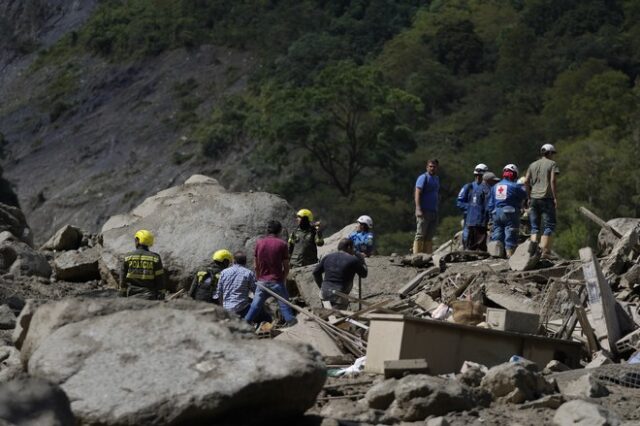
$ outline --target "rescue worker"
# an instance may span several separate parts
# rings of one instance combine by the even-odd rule
[[[344,238],[338,244],[338,252],[333,252],[323,257],[313,271],[314,280],[321,290],[321,299],[330,302],[332,306],[338,309],[348,309],[349,301],[333,293],[334,290],[347,294],[349,294],[353,286],[353,278],[357,274],[363,279],[369,274],[363,257],[354,255],[354,247],[352,239]]]
[[[518,169],[516,165],[512,164],[507,164],[503,170],[503,179],[491,188],[488,209],[491,212],[493,220],[491,240],[501,242],[505,248],[507,257],[511,256],[518,244],[520,213],[520,209],[527,197],[526,191],[519,186],[516,182],[518,174]]]
[[[357,229],[349,234],[348,238],[353,242],[354,252],[363,257],[369,257],[373,254],[374,244],[374,236],[371,230],[373,227],[373,221],[371,217],[367,215],[362,215],[357,220]]]
[[[325,244],[321,232],[319,222],[314,222],[312,212],[307,209],[302,209],[297,212],[297,218],[298,226],[290,235],[288,241],[288,246],[291,266],[298,267],[318,263],[317,247]]]
[[[525,177],[525,183],[530,196],[529,217],[531,228],[531,241],[538,242],[542,252],[542,257],[546,258],[550,256],[552,244],[552,240],[556,225],[556,210],[558,205],[557,196],[557,176],[560,172],[557,163],[552,159],[556,152],[555,146],[549,144],[545,144],[540,148],[541,158],[530,165]],[[542,229],[542,237],[537,237]]]
[[[120,282],[119,295],[125,297],[136,297],[151,300],[160,300],[163,296],[161,292],[165,287],[165,278],[163,266],[159,254],[150,251],[149,248],[154,244],[154,236],[149,230],[138,230],[134,236],[135,246],[136,250],[125,255],[120,276]]]
[[[217,287],[221,272],[230,265],[233,259],[232,253],[226,249],[219,249],[212,256],[212,262],[208,265],[198,270],[193,279],[189,292],[189,296],[195,300],[202,301],[209,303],[219,303],[218,299],[213,297],[217,294]]]
[[[456,202],[457,207],[463,212],[463,247],[468,250],[481,250],[486,251],[486,231],[487,221],[486,206],[488,201],[489,189],[486,185],[483,185],[483,176],[488,170],[488,166],[480,162],[474,169],[474,181],[464,185],[458,195]]]
[[[435,235],[438,218],[438,202],[440,183],[437,174],[439,163],[435,158],[427,162],[426,168],[426,172],[417,178],[415,186],[414,196],[416,223],[416,232],[413,247],[413,254],[426,253],[431,254],[433,251],[433,245],[432,240]]]

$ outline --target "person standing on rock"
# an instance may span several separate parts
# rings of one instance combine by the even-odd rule
[[[288,301],[289,297],[285,284],[289,269],[289,253],[287,243],[278,237],[283,229],[279,221],[271,220],[267,226],[267,236],[258,240],[254,251],[257,286],[253,301],[244,319],[251,323],[255,323],[262,312],[266,300],[271,297],[262,287],[267,288]],[[277,301],[286,325],[291,326],[298,322],[291,307],[281,301]]]
[[[296,267],[304,266],[317,263],[318,259],[317,252],[317,247],[324,245],[324,242],[320,228],[320,224],[314,221],[313,215],[311,211],[307,209],[302,209],[297,212],[297,219],[298,225],[295,230],[291,233],[288,241],[289,253],[291,260],[291,266]]]
[[[161,292],[165,287],[165,278],[164,271],[160,255],[149,250],[154,242],[154,236],[149,230],[138,230],[134,236],[135,246],[136,250],[125,255],[120,276],[120,284],[119,295],[125,297],[135,297],[150,300],[160,300],[163,296]]]
[[[518,172],[517,166],[513,164],[507,164],[503,170],[503,179],[491,188],[488,209],[492,213],[493,222],[491,240],[500,242],[505,248],[507,257],[511,256],[518,244],[520,217],[520,210],[527,197],[526,191],[516,183]]]
[[[229,267],[221,271],[216,292],[214,298],[221,302],[224,309],[237,315],[244,318],[248,312],[252,302],[250,292],[256,293],[256,277],[253,271],[245,267],[247,259],[245,252],[238,251],[233,254],[234,263]],[[256,322],[271,321],[270,316],[264,313],[262,317],[256,320]]]
[[[195,275],[192,281],[189,292],[189,296],[195,300],[211,303],[219,303],[216,297],[219,278],[222,271],[229,266],[233,259],[233,256],[229,250],[226,249],[216,250],[212,256],[212,262],[208,265],[198,270]]]
[[[557,176],[560,172],[557,164],[552,158],[556,154],[556,150],[554,146],[550,144],[545,144],[540,148],[541,158],[530,165],[525,178],[525,184],[530,195],[529,215],[529,219],[531,227],[531,240],[539,243],[542,250],[542,257],[549,257],[552,245],[552,234],[554,233],[556,225],[556,210],[558,205],[557,196]],[[542,227],[542,235],[538,241],[538,236]]]
[[[357,220],[357,229],[349,234],[348,238],[353,242],[354,251],[355,253],[364,257],[369,257],[373,254],[374,246],[374,236],[371,230],[373,227],[373,221],[371,217],[367,215],[362,215]]]
[[[480,162],[474,169],[474,181],[464,185],[458,195],[456,202],[457,207],[463,212],[463,247],[467,250],[481,250],[486,251],[486,230],[487,222],[486,207],[488,200],[489,193],[487,185],[483,185],[483,177],[484,173],[488,172],[488,166]]]
[[[338,245],[338,252],[331,253],[323,257],[313,271],[314,280],[321,290],[321,299],[324,301],[329,301],[334,308],[341,309],[348,309],[349,301],[333,293],[334,290],[347,294],[351,292],[354,277],[357,273],[361,278],[367,278],[368,270],[363,257],[354,255],[354,245],[351,239],[346,238],[341,240]]]
[[[432,240],[435,235],[438,217],[438,202],[440,183],[437,174],[439,163],[436,159],[427,161],[426,172],[418,177],[416,182],[414,195],[416,222],[416,232],[413,247],[413,254],[426,253],[431,254],[433,250]]]

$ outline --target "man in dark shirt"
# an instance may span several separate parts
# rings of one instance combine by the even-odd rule
[[[261,312],[266,301],[271,296],[260,287],[264,286],[285,299],[289,299],[288,293],[284,284],[289,271],[289,253],[287,243],[278,237],[282,229],[280,222],[273,220],[267,224],[267,236],[258,240],[255,249],[255,267],[257,283],[257,287],[252,304],[245,317],[246,321],[253,323]],[[297,321],[295,316],[291,307],[280,301],[278,302],[280,309],[287,326],[294,325]]]
[[[367,277],[368,271],[363,258],[354,255],[353,241],[349,239],[342,239],[339,243],[338,248],[338,252],[331,253],[323,257],[313,271],[314,280],[321,289],[321,298],[331,303],[334,308],[341,309],[347,309],[349,301],[332,293],[335,290],[349,295],[353,285],[353,279],[356,273],[363,278]]]

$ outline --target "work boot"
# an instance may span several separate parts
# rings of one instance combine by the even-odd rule
[[[414,240],[413,245],[413,254],[417,254],[422,253],[423,248],[424,244],[423,240]]]
[[[548,259],[552,257],[551,252],[552,240],[552,236],[548,236],[544,235],[541,238],[540,247],[542,251],[542,253],[541,257],[545,259]]]
[[[514,253],[514,249],[506,249],[506,257],[507,259],[511,257]]]
[[[530,238],[533,243],[534,241],[534,243],[538,242],[538,234],[531,234]]]
[[[423,244],[423,248],[422,252],[428,254],[432,254],[433,252],[433,245],[432,241],[424,241]]]
[[[297,324],[298,322],[298,321],[294,316],[294,318],[286,322],[285,323],[283,328],[286,328],[291,327]]]

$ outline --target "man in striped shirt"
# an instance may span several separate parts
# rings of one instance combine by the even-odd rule
[[[255,292],[256,288],[256,277],[253,271],[249,270],[246,266],[247,257],[245,253],[241,251],[234,252],[234,263],[229,267],[223,270],[220,274],[218,285],[214,298],[221,300],[223,308],[240,316],[244,317],[249,310],[252,300],[250,296],[250,292]],[[255,318],[257,323],[264,321],[272,321],[268,314],[262,312],[259,318]]]

